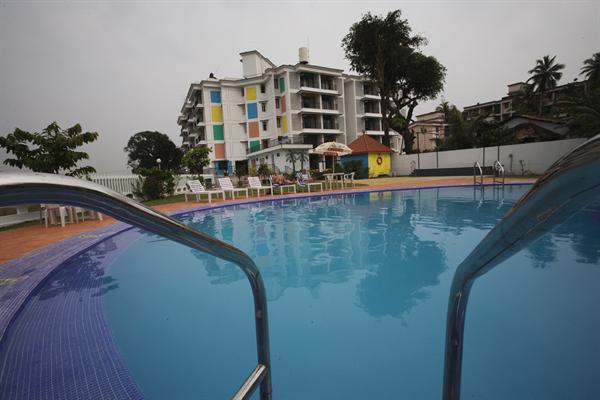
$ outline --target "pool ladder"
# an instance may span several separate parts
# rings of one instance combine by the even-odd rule
[[[236,400],[249,399],[255,390],[260,386],[260,400],[271,400],[272,394],[267,305],[265,289],[259,270],[251,258],[245,253],[237,248],[208,235],[190,228],[182,223],[138,203],[105,187],[87,181],[54,174],[28,173],[15,173],[1,172],[0,177],[0,207],[36,203],[63,204],[91,209],[111,216],[119,220],[145,230],[165,237],[192,248],[236,264],[242,269],[249,281],[253,295],[258,365],[249,375],[232,398]]]
[[[579,210],[600,197],[600,134],[576,148],[552,165],[536,183],[486,236],[458,267],[454,275],[448,304],[443,389],[443,400],[459,400],[460,391],[464,329],[469,294],[474,281],[542,235],[564,222]],[[249,399],[259,385],[261,400],[271,399],[271,372],[266,294],[260,272],[251,258],[239,249],[201,232],[196,231],[177,221],[96,184],[59,175],[41,174],[0,173],[0,207],[36,202],[65,204],[93,209],[135,226],[171,239],[187,246],[237,264],[246,274],[252,289],[254,304],[258,364],[234,395],[235,400]]]
[[[571,151],[553,164],[536,182],[533,186],[483,239],[458,267],[454,275],[448,303],[445,348],[443,400],[459,400],[460,391],[464,330],[469,293],[475,280],[486,273],[541,236],[558,226],[593,201],[600,199],[600,135],[597,135]],[[476,162],[474,168],[478,166]]]
[[[505,172],[503,164],[499,160],[495,160],[493,164],[493,184],[498,184],[505,185]],[[484,175],[482,167],[477,160],[473,166],[473,179],[474,185],[478,185],[482,186],[484,183]]]

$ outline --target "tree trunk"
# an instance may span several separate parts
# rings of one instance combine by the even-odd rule
[[[414,138],[412,134],[409,129],[410,122],[412,121],[412,116],[416,105],[408,105],[407,114],[405,118],[405,122],[402,134],[404,142],[404,147],[406,154],[411,154],[413,147],[413,140]]]
[[[389,99],[385,96],[381,95],[381,108],[383,119],[382,117],[383,131],[384,131],[383,142],[384,145],[390,147],[389,124],[388,107],[389,109]]]

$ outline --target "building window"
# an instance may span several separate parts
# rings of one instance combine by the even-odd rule
[[[266,91],[265,85],[263,83],[260,88],[261,92],[261,93],[265,93]]]
[[[262,112],[266,112],[267,110],[266,111],[267,102],[261,102],[261,110]]]
[[[279,83],[277,78],[274,78],[274,88],[277,89],[279,88]]]
[[[281,128],[281,117],[277,117],[277,128]]]
[[[277,98],[276,97],[275,102],[276,109],[280,109],[280,100],[281,99]]]
[[[262,121],[262,125],[263,131],[267,131],[268,129],[268,121]]]
[[[439,126],[436,126],[435,129],[436,133],[439,133]]]
[[[244,97],[245,97],[245,92],[244,88],[241,88],[241,96]]]
[[[276,156],[279,157],[280,157],[280,153],[276,153]]]

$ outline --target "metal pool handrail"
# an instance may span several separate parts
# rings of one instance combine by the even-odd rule
[[[505,171],[504,167],[500,161],[496,160],[493,165],[494,171],[493,183],[501,183],[503,186],[505,183]]]
[[[235,394],[233,399],[248,399],[260,384],[260,400],[271,400],[271,372],[266,292],[259,270],[251,258],[245,253],[237,248],[201,232],[191,229],[182,223],[138,203],[105,187],[86,181],[59,175],[35,173],[5,173],[0,173],[0,206],[12,206],[22,204],[40,203],[61,204],[87,208],[104,213],[124,222],[170,239],[192,248],[234,263],[242,269],[249,280],[253,295],[258,364]]]
[[[483,183],[483,171],[481,166],[478,161],[476,161],[473,166],[473,173],[474,185],[479,184],[482,185]],[[477,180],[477,173],[478,173],[480,177],[480,181],[478,184]]]
[[[600,135],[596,135],[554,163],[536,183],[486,236],[458,267],[454,275],[450,293],[447,315],[443,393],[443,400],[456,400],[460,398],[460,392],[462,357],[466,311],[470,290],[476,278],[480,277],[542,235],[556,227],[594,200],[600,198]]]

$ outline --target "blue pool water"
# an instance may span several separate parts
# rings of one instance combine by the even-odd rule
[[[446,308],[450,284],[455,268],[529,187],[511,185],[502,189],[445,188],[336,196],[234,206],[181,216],[185,223],[244,249],[256,262],[263,274],[269,302],[274,399],[441,399]],[[104,398],[205,399],[229,398],[256,364],[253,312],[250,288],[243,273],[235,266],[164,239],[132,230],[114,237],[70,261],[35,294],[11,326],[0,348],[0,398],[15,398],[22,392],[33,398],[84,398],[103,392]],[[591,399],[600,397],[600,296],[600,205],[593,205],[477,281],[471,295],[466,326],[462,395],[464,399]],[[44,331],[61,332],[53,336]]]

